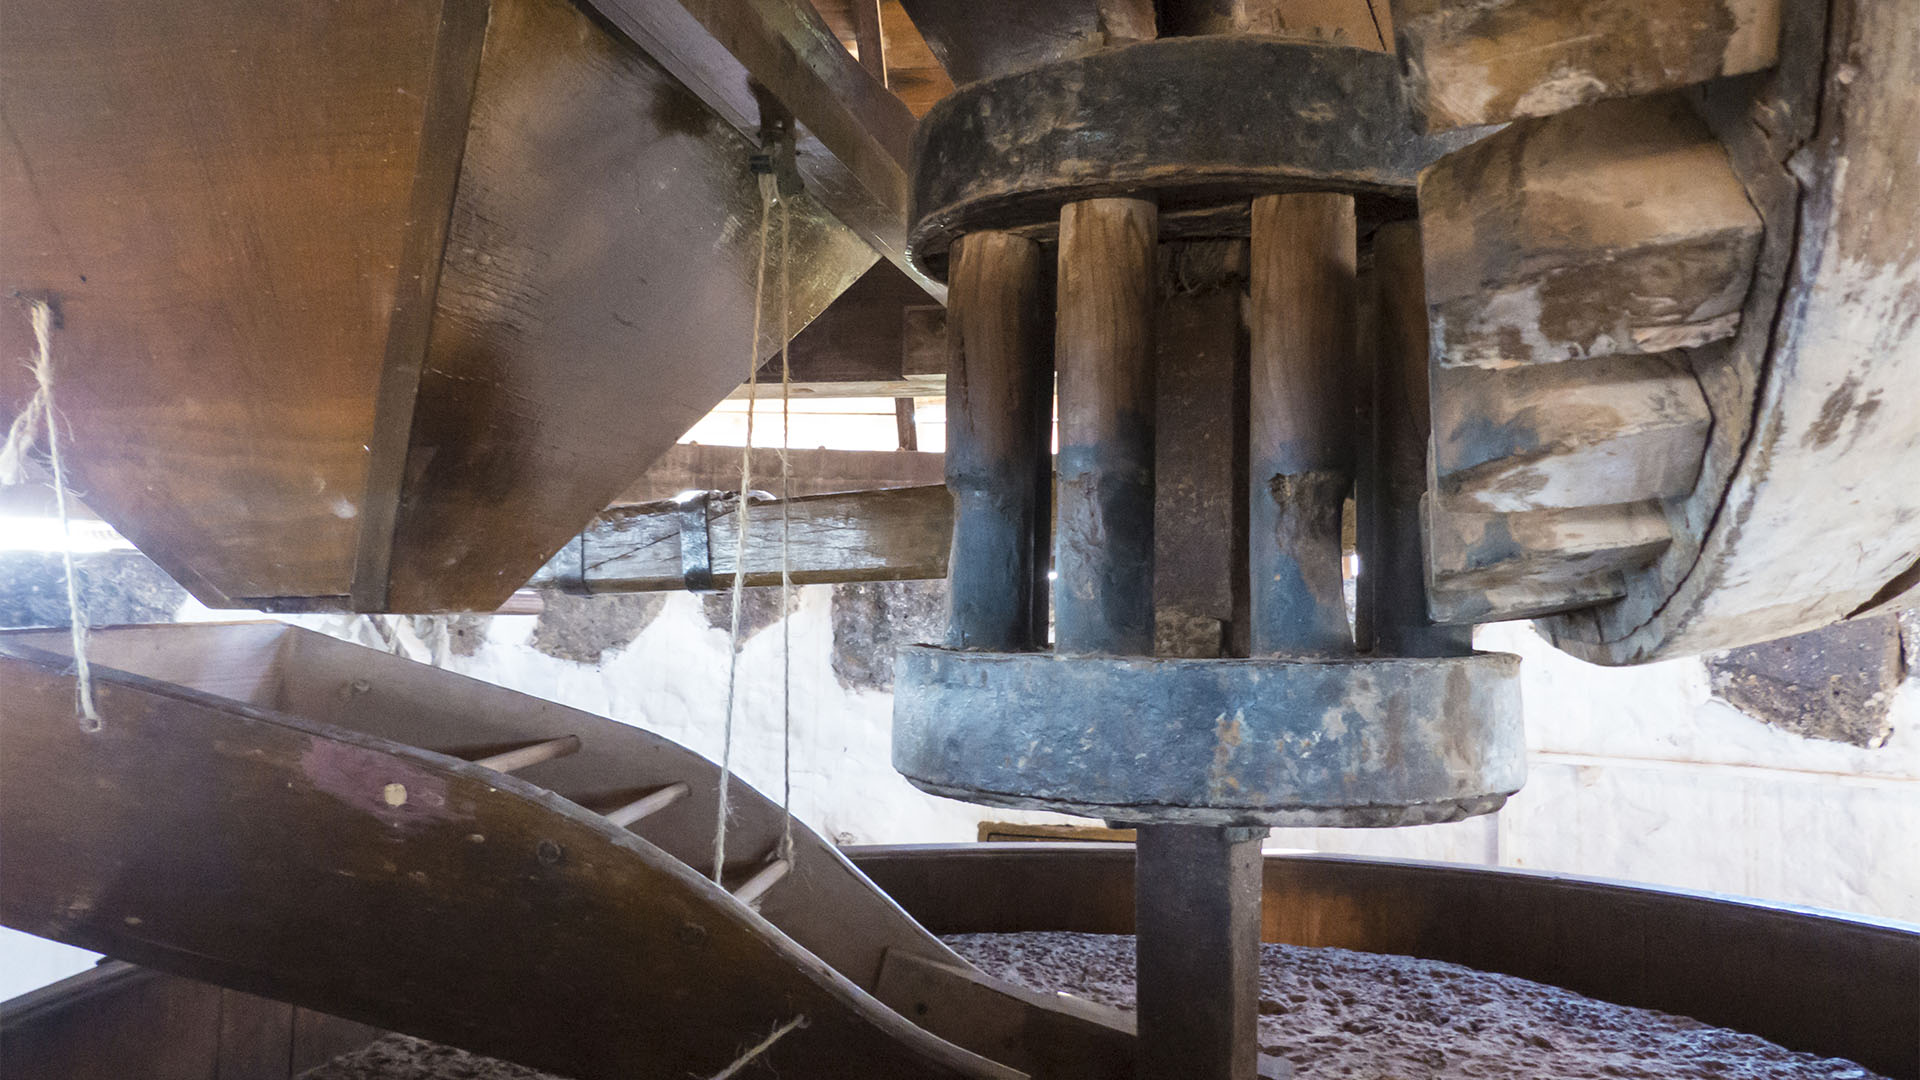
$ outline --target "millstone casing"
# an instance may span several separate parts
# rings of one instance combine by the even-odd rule
[[[1072,657],[1043,653],[996,654],[907,645],[896,663],[893,764],[911,783],[932,793],[985,805],[1045,810],[1146,823],[1381,827],[1450,821],[1498,809],[1525,779],[1518,658],[1508,654],[1333,661]]]

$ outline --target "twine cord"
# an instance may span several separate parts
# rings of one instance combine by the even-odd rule
[[[722,1070],[712,1075],[708,1080],[728,1080],[792,1031],[808,1026],[808,1019],[804,1013],[781,1025],[760,1042],[746,1051]]]
[[[57,512],[61,527],[63,568],[76,681],[76,710],[82,730],[96,733],[104,725],[95,705],[90,667],[85,650],[88,628],[72,552],[68,491],[61,448],[60,417],[55,400],[51,345],[52,307],[45,299],[27,298],[35,345],[35,355],[30,365],[38,388],[9,428],[5,444],[0,446],[0,486],[26,482],[26,463],[40,426],[45,425]]]
[[[770,173],[759,173],[758,177],[761,205],[752,336],[748,348],[746,435],[741,455],[741,477],[736,504],[736,525],[735,566],[730,606],[729,656],[721,765],[713,849],[714,862],[712,876],[715,883],[724,887],[723,877],[731,775],[731,761],[738,676],[742,600],[746,570],[751,482],[751,454],[753,437],[768,237],[773,205],[777,198],[776,180]]]

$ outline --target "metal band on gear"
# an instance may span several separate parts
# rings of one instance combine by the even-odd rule
[[[893,767],[922,790],[977,803],[1150,823],[1229,825],[1391,826],[1449,821],[1497,809],[1524,781],[1525,763],[1517,657],[1505,654],[1327,661],[1065,657],[1042,653],[997,654],[908,645],[897,653]]]
[[[1387,53],[1292,39],[1233,35],[1163,39],[1111,49],[965,86],[936,104],[917,127],[913,151],[909,252],[918,267],[938,271],[953,237],[981,229],[1046,229],[1066,202],[1113,194],[1149,194],[1158,199],[1164,219],[1286,190],[1338,191],[1411,200],[1420,168],[1487,133],[1485,128],[1430,136],[1419,133],[1402,96],[1397,62]]]

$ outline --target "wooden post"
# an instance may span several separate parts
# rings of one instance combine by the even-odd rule
[[[882,87],[889,87],[880,0],[851,0],[850,11],[854,25],[860,65],[877,79]]]
[[[1054,595],[1057,651],[1070,654],[1149,655],[1153,644],[1153,507],[1154,493],[1152,312],[1158,211],[1152,202],[1128,198],[1101,198],[1066,204],[1060,216],[1056,356],[1060,386],[1060,440]]]
[[[1252,655],[1339,656],[1353,652],[1342,583],[1341,513],[1353,476],[1354,416],[1348,386],[1353,376],[1356,230],[1353,198],[1345,194],[1305,193],[1260,197],[1252,203],[1250,295],[1250,543]]]
[[[1420,505],[1428,477],[1429,405],[1429,342],[1420,230],[1415,222],[1398,222],[1380,227],[1373,237],[1373,266],[1379,334],[1375,436],[1378,466],[1371,483],[1378,523],[1369,532],[1376,543],[1361,552],[1361,574],[1373,578],[1374,632],[1379,652],[1393,656],[1445,656],[1471,653],[1471,626],[1435,626],[1429,617]]]
[[[1049,447],[1040,440],[1036,413],[1050,413],[1049,362],[1044,314],[1043,259],[1039,243],[1007,233],[983,232],[965,236],[955,243],[951,265],[948,320],[947,485],[955,501],[949,572],[951,604],[947,644],[957,648],[1020,652],[1035,647],[1033,608],[1035,604],[1036,522],[1045,515],[1033,480],[1035,460],[1046,460]]]

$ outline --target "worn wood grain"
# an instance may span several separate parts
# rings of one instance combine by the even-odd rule
[[[1066,204],[1060,211],[1055,340],[1059,426],[1057,509],[1054,539],[1056,649],[1075,655],[1150,655],[1153,641],[1154,364],[1153,328],[1157,270],[1157,207],[1149,200],[1103,197]]]
[[[640,51],[564,0],[496,0],[483,55],[428,353],[413,419],[386,609],[400,611],[492,610],[744,376],[751,340],[760,199],[746,164],[753,146]],[[873,262],[870,250],[810,200],[799,197],[793,214],[788,325],[797,332]],[[778,349],[780,318],[762,326],[761,357]]]
[[[467,29],[473,0],[286,5],[207,0],[164,5],[6,0],[6,63],[0,69],[0,292],[51,295],[61,314],[53,342],[72,483],[103,516],[205,602],[264,595],[346,594],[352,576],[382,364],[417,256],[432,247],[433,214],[420,215],[420,197],[449,169],[439,109],[460,110],[459,94],[435,94],[435,58],[444,28]],[[16,361],[32,354],[25,309],[8,300],[0,308],[0,413],[23,405],[32,381]]]
[[[947,575],[954,502],[943,485],[796,497],[789,501],[790,575],[795,584],[943,578]],[[686,588],[681,547],[685,513],[675,503],[656,503],[610,509],[528,582],[535,587],[558,587],[594,593],[654,591]],[[771,499],[754,503],[749,514],[746,586],[780,584],[781,502]],[[731,501],[714,500],[709,509],[708,539],[713,579],[731,582],[734,572],[739,518]]]
[[[1421,175],[1419,198],[1428,300],[1437,356],[1443,366],[1508,367],[1698,347],[1734,335],[1751,278],[1762,226],[1718,141],[1679,95],[1608,102],[1545,119],[1518,123],[1443,159]]]
[[[1775,61],[1780,36],[1782,0],[1390,0],[1397,49],[1404,63],[1411,95],[1432,130],[1549,115],[1598,99],[1651,93],[1766,68]]]
[[[1437,497],[1449,507],[1507,512],[1614,504],[1680,496],[1690,491],[1697,476],[1712,416],[1687,362],[1677,355],[1631,356],[1510,370],[1440,369],[1433,373],[1433,431]]]
[[[736,130],[751,137],[784,114],[799,122],[796,164],[814,199],[935,296],[944,297],[944,288],[914,269],[905,257],[906,160],[914,123],[913,114],[849,54],[807,0],[678,0],[664,4],[645,0],[593,0],[593,6]],[[777,110],[763,110],[761,92],[777,103]]]
[[[1596,663],[1631,663],[1744,644],[1804,631],[1868,609],[1909,587],[1920,557],[1920,487],[1912,479],[1920,454],[1920,337],[1912,332],[1914,310],[1920,309],[1920,169],[1907,134],[1920,124],[1920,7],[1839,0],[1828,8],[1789,6],[1797,28],[1784,37],[1782,70],[1747,93],[1704,102],[1734,154],[1750,196],[1768,211],[1768,243],[1779,243],[1766,291],[1757,294],[1730,355],[1708,382],[1731,437],[1714,436],[1713,484],[1687,506],[1690,542],[1676,547],[1621,605],[1549,624],[1556,644]]]

